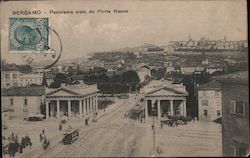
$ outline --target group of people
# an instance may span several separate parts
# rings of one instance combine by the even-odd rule
[[[30,137],[26,134],[25,136],[19,139],[18,136],[13,133],[8,137],[7,142],[8,140],[8,152],[10,156],[10,157],[14,157],[17,152],[22,153],[23,153],[23,149],[27,147],[27,146],[31,147],[32,145]]]

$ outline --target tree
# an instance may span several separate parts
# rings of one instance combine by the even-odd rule
[[[59,88],[62,82],[63,83],[68,83],[67,76],[65,74],[61,73],[57,73],[55,76],[54,80],[50,86],[52,88]]]
[[[140,80],[138,75],[135,71],[131,70],[129,71],[127,71],[122,74],[122,83],[127,84],[129,86],[129,90],[131,91],[131,87],[134,87],[134,89],[137,89],[138,84],[139,86]]]
[[[94,73],[104,73],[108,71],[104,68],[102,67],[94,67],[93,70]]]
[[[122,82],[127,83],[134,83],[138,84],[140,81],[138,74],[134,71],[132,70],[131,70],[124,72],[122,75]]]

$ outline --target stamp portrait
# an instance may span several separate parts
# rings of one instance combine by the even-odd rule
[[[12,52],[22,52],[26,53],[31,52],[35,52],[45,51],[49,49],[50,39],[49,32],[48,27],[49,29],[49,19],[47,18],[9,18],[9,51]]]

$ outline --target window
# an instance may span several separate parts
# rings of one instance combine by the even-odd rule
[[[220,116],[221,114],[220,110],[217,110],[217,116]]]
[[[5,77],[6,79],[10,79],[10,74],[6,74]]]
[[[230,104],[230,113],[233,114],[244,116],[245,114],[245,103],[240,101],[232,101],[231,99]]]
[[[207,116],[207,110],[204,110],[204,116]]]
[[[24,102],[23,112],[28,112],[27,103],[28,105],[27,101],[27,97],[26,99],[25,97]]]
[[[208,100],[202,100],[202,106],[208,106]]]
[[[13,98],[11,98],[10,101],[10,105],[13,106]]]
[[[27,98],[25,98],[24,101],[24,106],[27,107]]]
[[[13,74],[13,79],[17,79],[17,74]]]
[[[219,91],[215,91],[215,96],[220,96],[220,92]]]
[[[10,98],[10,112],[14,112],[13,99],[14,98]]]

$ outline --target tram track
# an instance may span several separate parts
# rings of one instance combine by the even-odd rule
[[[98,117],[99,122],[95,123],[85,127],[87,127],[86,129],[80,130],[80,133],[79,133],[81,137],[72,144],[71,145],[66,147],[66,146],[60,144],[60,142],[59,142],[47,151],[40,155],[39,157],[70,157],[74,156],[79,153],[78,151],[82,152],[80,156],[84,156],[91,155],[98,150],[104,145],[107,145],[111,143],[114,138],[118,136],[121,131],[129,125],[129,123],[128,122],[122,125],[118,122],[115,120],[119,119],[118,120],[123,116],[124,111],[134,103],[136,103],[135,100],[124,100],[119,106],[104,114]],[[107,138],[102,141],[103,137],[103,133],[108,133],[105,135],[105,139],[107,135],[108,140]],[[99,141],[93,141],[95,137],[95,140],[101,140]],[[82,126],[81,129],[84,128]],[[110,135],[108,134],[113,133]],[[83,150],[83,155],[82,153]]]
[[[126,121],[126,123],[120,127],[114,132],[113,132],[111,136],[109,136],[107,140],[105,140],[102,144],[100,141],[92,144],[90,145],[90,149],[85,152],[85,153],[80,155],[80,156],[85,155],[91,156],[95,151],[95,149],[99,149],[103,146],[107,146],[117,135],[119,135],[121,130],[125,128],[130,124]],[[104,122],[111,118],[115,118],[115,116],[122,114],[118,112],[118,111],[122,112],[120,110],[125,106],[127,106],[131,104],[132,103],[128,102],[124,104],[119,106],[117,109],[112,112],[113,113],[107,116],[109,117],[107,117],[103,120]],[[73,156],[75,155],[74,152],[78,150],[76,149],[70,153],[69,156]],[[104,123],[107,125],[110,125],[108,124]],[[85,144],[87,144],[86,142]],[[109,129],[110,131],[110,128]]]

